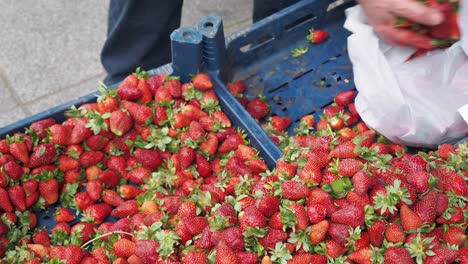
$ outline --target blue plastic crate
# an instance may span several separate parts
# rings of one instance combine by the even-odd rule
[[[224,83],[228,81],[243,81],[249,86],[245,94],[251,98],[263,92],[272,107],[272,114],[290,117],[294,121],[292,128],[301,116],[312,113],[320,113],[322,108],[330,103],[339,91],[353,89],[352,73],[346,50],[346,39],[349,33],[343,29],[344,10],[355,3],[349,1],[328,11],[330,2],[321,0],[304,0],[232,35],[225,40],[221,17],[211,16],[201,20],[196,28],[181,28],[171,34],[172,48],[172,63],[150,71],[151,75],[162,73],[179,75],[183,81],[189,81],[190,74],[200,71],[207,71],[212,77],[223,109],[231,119],[234,125],[246,130],[252,143],[258,150],[269,166],[273,168],[277,159],[281,156],[281,152],[259,125],[228,90]],[[95,101],[98,92],[94,92],[4,127],[0,129],[0,138],[22,131],[32,123],[50,117],[60,122],[65,120],[64,111],[73,105],[78,106]],[[327,30],[331,36],[326,42],[310,47],[308,53],[299,58],[292,58],[291,51],[295,48],[308,45],[305,37],[311,27]],[[38,214],[38,225],[50,230],[55,224],[53,216],[57,204]],[[109,87],[116,88],[118,83]]]
[[[289,131],[291,135],[301,116],[313,113],[317,119],[324,107],[332,103],[334,97],[338,92],[354,88],[351,65],[347,52],[347,38],[350,34],[343,27],[345,16],[345,9],[356,4],[352,1],[343,1],[339,4],[335,3],[331,9],[329,1],[307,0],[298,3],[275,14],[227,38],[225,48],[222,33],[222,23],[218,17],[209,17],[199,22],[198,28],[204,35],[203,55],[208,69],[216,84],[216,90],[222,102],[223,110],[229,114],[235,125],[242,127],[248,132],[252,144],[259,150],[269,166],[273,167],[276,161],[281,155],[281,151],[270,139],[257,123],[230,93],[224,83],[231,81],[244,81],[248,87],[245,94],[250,100],[260,94],[264,94],[269,102],[273,115],[286,116],[291,118],[293,122]],[[308,44],[306,38],[310,28],[326,30],[330,35],[329,39],[317,45]],[[309,47],[309,52],[298,58],[293,58],[290,51],[301,46]]]

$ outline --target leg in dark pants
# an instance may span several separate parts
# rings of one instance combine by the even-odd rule
[[[254,0],[253,21],[256,22],[291,5],[296,3],[300,1],[298,0]]]
[[[170,62],[171,57],[170,34],[180,26],[182,6],[183,0],[160,1],[156,0],[111,0],[109,10],[107,39],[101,53],[101,61],[108,74],[105,80],[105,84],[110,84],[120,81],[126,76],[134,71],[137,67],[141,67],[146,70],[152,69]]]

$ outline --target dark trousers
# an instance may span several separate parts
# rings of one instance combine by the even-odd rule
[[[111,0],[109,9],[107,38],[101,52],[101,62],[108,75],[104,81],[107,85],[118,82],[133,72],[137,67],[141,67],[147,70],[155,68],[170,62],[171,58],[170,33],[180,27],[181,15],[183,0]],[[254,0],[253,18],[254,22],[266,17],[300,0]]]

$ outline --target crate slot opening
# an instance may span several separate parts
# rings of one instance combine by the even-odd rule
[[[189,39],[193,37],[193,34],[192,33],[188,31],[184,31],[182,34],[183,37]]]
[[[328,63],[337,59],[342,56],[341,52],[340,54],[338,54],[329,58],[320,64],[324,65]]]
[[[272,93],[288,85],[290,83],[286,82],[281,84],[280,85],[273,88],[269,90],[268,89],[268,93]]]
[[[309,73],[314,71],[314,69],[312,68],[310,69],[309,69],[305,71],[300,73],[293,77],[293,80],[296,80]]]
[[[256,40],[241,47],[240,46],[240,50],[242,53],[246,53],[257,48],[266,44],[270,42],[274,39],[272,35],[270,34],[266,34],[256,39]]]
[[[301,17],[292,22],[287,24],[284,28],[285,31],[288,31],[296,27],[312,20],[317,18],[318,17],[313,14],[308,14],[306,15]]]
[[[346,3],[350,1],[348,0],[338,0],[336,1],[335,1],[329,4],[327,8],[327,12],[329,12],[336,8],[337,8]]]

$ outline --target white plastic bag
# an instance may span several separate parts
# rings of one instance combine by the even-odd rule
[[[356,87],[359,92],[356,101],[356,107],[362,118],[368,125],[394,142],[411,146],[422,147],[434,147],[443,143],[453,143],[468,134],[468,124],[457,110],[468,103],[468,59],[460,43],[465,43],[468,52],[468,41],[464,40],[458,42],[448,49],[432,51],[427,55],[408,62],[404,62],[416,50],[408,47],[392,47],[377,37],[371,26],[367,22],[367,18],[360,6],[356,6],[347,10],[346,28],[353,33],[348,39],[348,51],[353,68]]]

